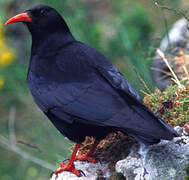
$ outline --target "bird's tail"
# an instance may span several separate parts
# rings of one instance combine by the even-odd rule
[[[152,112],[144,105],[138,105],[136,106],[132,106],[132,112],[130,107],[130,114],[131,112],[133,113],[129,116],[130,117],[126,116],[125,111],[122,111],[121,115],[123,119],[123,115],[124,116],[127,123],[123,126],[126,126],[120,130],[124,133],[127,133],[133,136],[139,141],[143,142],[145,144],[153,144],[157,143],[162,139],[167,140],[171,140],[175,137],[181,136],[175,131],[175,130],[164,121]]]
[[[155,144],[160,142],[160,139],[147,138],[143,136],[138,135],[130,134],[132,136],[139,142],[141,142],[146,145],[150,145]]]

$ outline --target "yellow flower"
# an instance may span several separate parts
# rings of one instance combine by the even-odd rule
[[[14,57],[14,53],[13,53],[12,49],[7,46],[4,36],[4,30],[3,25],[0,21],[0,68],[3,67],[5,67],[9,65],[13,62]]]
[[[0,89],[4,84],[4,79],[1,75],[0,78]]]
[[[0,67],[5,67],[11,64],[13,60],[14,56],[13,52],[10,50],[6,50],[2,52],[1,51],[0,49],[1,54],[0,55]]]

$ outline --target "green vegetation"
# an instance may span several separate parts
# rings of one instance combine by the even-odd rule
[[[113,172],[111,176],[110,180],[125,180],[125,177],[122,175],[124,174]]]
[[[162,92],[160,90],[156,89],[154,93],[146,96],[144,99],[145,104],[151,109],[158,114],[171,125],[176,126],[178,125],[183,126],[184,124],[189,122],[189,86],[186,80],[182,83],[184,86],[184,88],[179,90],[178,85],[172,85],[168,86],[166,90]]]
[[[184,180],[189,180],[189,165],[186,169],[187,176],[186,176]]]

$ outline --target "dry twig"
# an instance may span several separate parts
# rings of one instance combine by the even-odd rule
[[[43,167],[50,170],[54,170],[55,168],[56,167],[51,164],[38,158],[31,155],[23,150],[17,146],[16,147],[15,141],[16,143],[15,127],[16,109],[17,108],[13,107],[10,109],[9,118],[9,126],[8,124],[9,130],[8,128],[9,134],[9,139],[1,135],[0,136],[0,146],[16,153],[25,159],[26,159],[39,165],[42,167]],[[40,150],[37,146],[26,143],[22,141],[22,144],[24,144],[30,147]],[[21,141],[18,142],[21,143]]]
[[[165,6],[163,6],[157,3],[159,2],[155,1],[154,0],[154,4],[159,8],[170,11],[174,12],[174,14],[184,17],[189,23],[189,17],[186,16],[184,12],[181,11],[183,10],[179,10],[175,9]],[[188,24],[188,28],[189,30],[189,26]]]
[[[159,55],[163,60],[169,69],[172,74],[174,78],[174,82],[176,82],[176,83],[180,89],[184,89],[185,88],[180,82],[173,70],[169,64],[168,61],[165,56],[163,52],[159,49],[157,49],[157,52]]]
[[[21,140],[16,140],[16,144],[17,143],[25,145],[30,148],[38,150],[41,154],[42,152],[42,150],[37,146],[28,142]]]
[[[15,130],[14,126],[16,113],[16,108],[15,107],[11,107],[10,109],[9,116],[9,126],[8,124],[9,129],[8,127],[9,133],[9,138],[12,144],[14,144],[16,139],[15,134]]]
[[[39,165],[42,167],[43,167],[50,170],[54,170],[55,168],[56,167],[51,164],[35,157],[24,151],[18,147],[14,144],[12,144],[12,142],[3,136],[0,136],[0,146],[16,153],[25,159],[26,159]]]

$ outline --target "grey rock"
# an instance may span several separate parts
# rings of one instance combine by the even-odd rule
[[[103,163],[91,163],[79,161],[74,162],[76,169],[82,170],[85,174],[87,176],[78,177],[70,172],[66,171],[63,172],[58,175],[56,179],[56,175],[53,175],[51,179],[49,180],[96,180],[98,176],[98,171],[100,170],[102,173],[104,178],[108,178],[110,175],[109,171],[108,166],[107,164],[102,162]]]
[[[166,34],[166,36],[165,36],[161,42],[160,47],[160,48],[162,51],[166,51],[167,49],[170,45],[171,44],[175,44],[181,41],[187,37],[185,36],[189,37],[188,31],[187,28],[188,23],[187,19],[183,18],[178,20],[173,24],[173,25],[169,32],[168,33],[169,39]]]
[[[184,135],[184,128],[180,127],[181,126],[177,126],[174,128],[180,135]]]
[[[185,168],[189,166],[189,136],[185,136],[183,132],[182,135],[183,136],[175,138],[171,141],[167,141],[163,140],[159,143],[148,147],[142,148],[138,145],[133,146],[129,155],[126,159],[121,160],[117,162],[116,167],[116,171],[123,174],[126,178],[128,180],[182,180],[186,175]],[[176,130],[179,130],[181,132],[181,129],[177,127]]]
[[[167,55],[172,54],[170,55],[175,56],[177,51],[181,48],[182,49],[189,50],[189,40],[188,21],[184,18],[182,18],[175,22],[170,30],[169,29],[168,36],[166,35],[162,40],[159,48]],[[167,67],[167,66],[163,60],[157,52],[154,58],[153,57],[152,72],[152,77],[155,82],[155,84],[160,90],[164,90],[170,83],[171,85],[172,79],[171,81],[171,76],[166,76],[166,72],[169,73],[171,73],[170,72]],[[170,65],[173,69],[174,71],[174,61],[169,61],[169,58],[168,61]],[[177,75],[178,77],[180,76],[178,75]]]
[[[188,136],[189,136],[189,134],[184,128],[183,130],[183,135]]]

